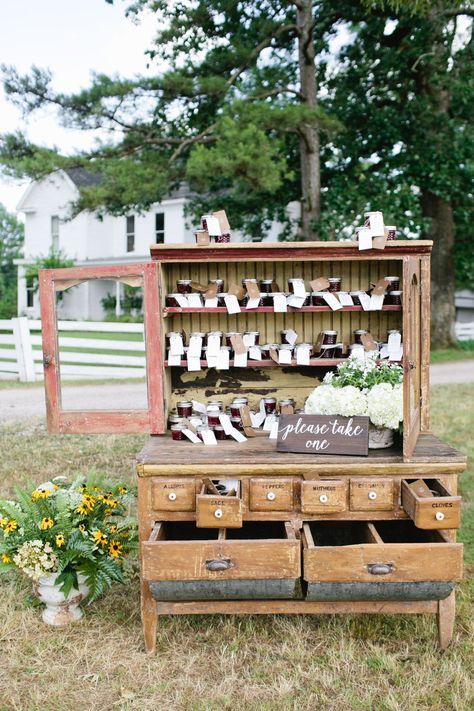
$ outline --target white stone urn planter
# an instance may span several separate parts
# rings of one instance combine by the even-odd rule
[[[89,589],[85,582],[85,577],[78,573],[78,578],[79,590],[73,588],[66,597],[60,589],[60,584],[56,584],[55,581],[57,574],[53,574],[48,576],[44,576],[34,583],[34,591],[36,595],[46,606],[42,614],[43,621],[47,624],[55,626],[65,626],[80,619],[83,614],[79,605],[82,600],[86,598],[89,593]]]
[[[369,422],[369,443],[368,445],[369,449],[375,449],[388,448],[394,445],[394,434],[395,430],[385,427],[378,427]]]

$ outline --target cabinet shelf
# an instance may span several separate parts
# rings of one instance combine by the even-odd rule
[[[292,360],[291,364],[283,364],[277,363],[271,359],[267,359],[259,361],[249,360],[246,367],[249,368],[272,367],[288,368],[289,367],[308,367],[297,365],[296,360]],[[347,361],[347,358],[313,358],[309,361],[309,367],[329,367],[334,366]],[[172,368],[176,367],[187,368],[187,360],[182,360],[179,365],[169,365],[167,359],[164,364],[166,368]],[[213,366],[208,366],[206,360],[202,359],[200,362],[202,368],[215,367]],[[230,359],[229,364],[230,369],[234,367],[234,361]],[[400,364],[402,361],[389,361],[393,364]],[[377,364],[384,361],[376,360]]]
[[[261,313],[293,313],[320,312],[327,313],[333,311],[328,305],[324,306],[308,306],[300,308],[288,307],[288,312],[274,312],[273,307],[264,306],[251,309],[242,308],[241,312],[233,315]],[[227,314],[227,309],[223,307],[208,308],[202,307],[164,307],[162,312],[166,315],[173,314],[213,314],[220,313]],[[337,312],[359,312],[363,311],[362,306],[347,306],[337,310]],[[402,311],[402,305],[383,305],[382,311],[398,312]],[[367,311],[367,313],[377,313],[377,311]]]

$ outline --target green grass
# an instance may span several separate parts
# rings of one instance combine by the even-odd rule
[[[156,655],[147,655],[143,652],[137,571],[130,569],[126,586],[117,586],[87,610],[82,623],[62,630],[43,626],[27,580],[10,574],[0,581],[1,652],[0,679],[0,710],[17,711],[96,711],[313,711],[471,711],[474,707],[474,609],[472,575],[474,571],[474,472],[473,468],[474,384],[434,387],[432,401],[432,427],[435,433],[470,456],[469,470],[461,476],[460,486],[464,498],[461,537],[466,547],[466,577],[460,587],[453,645],[443,654],[437,648],[434,616],[246,616],[242,617],[204,616],[163,617],[159,620]],[[29,479],[39,483],[55,475],[85,472],[93,466],[115,478],[134,482],[134,457],[147,438],[134,435],[52,436],[37,422],[24,422],[0,428],[0,494],[12,495],[13,485]]]
[[[474,359],[474,341],[470,340],[471,341],[458,341],[456,347],[447,349],[431,350],[431,363],[454,361],[469,359]]]

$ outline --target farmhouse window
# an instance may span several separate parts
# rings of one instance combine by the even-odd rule
[[[126,252],[133,252],[135,249],[135,216],[126,216]]]
[[[51,235],[52,247],[53,251],[58,251],[59,247],[59,218],[56,214],[51,217]]]
[[[36,286],[34,277],[27,277],[26,280],[26,305],[29,309],[34,306],[34,300],[35,288]]]
[[[155,242],[161,244],[165,242],[165,213],[155,213]]]

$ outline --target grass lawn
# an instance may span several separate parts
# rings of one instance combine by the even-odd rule
[[[241,711],[313,710],[330,711],[471,711],[474,707],[474,613],[472,575],[474,567],[474,479],[473,474],[474,384],[433,388],[432,425],[434,432],[471,456],[471,467],[460,479],[465,502],[463,527],[460,537],[466,545],[466,575],[458,595],[458,608],[453,644],[444,654],[437,651],[435,616],[360,616],[306,617],[302,616],[234,617],[209,616],[160,618],[156,655],[144,655],[140,622],[138,576],[133,572],[126,586],[118,586],[88,609],[81,624],[64,630],[43,626],[26,581],[10,573],[1,580],[0,616],[2,620],[0,680],[0,711],[78,711],[140,710]],[[37,484],[55,475],[87,471],[91,466],[133,483],[134,455],[146,439],[141,436],[49,436],[42,425],[28,422],[4,427],[1,432],[0,491],[4,496],[12,492],[12,485],[30,479]]]

